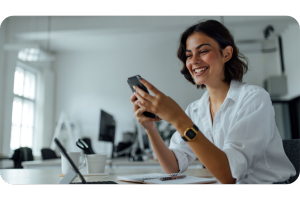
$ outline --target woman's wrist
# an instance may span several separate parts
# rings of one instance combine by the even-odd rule
[[[180,134],[183,135],[187,128],[189,128],[193,126],[194,124],[192,120],[184,113],[184,115],[182,115],[178,117],[177,117],[175,121],[171,123]]]
[[[150,135],[148,134],[153,134],[154,132],[158,132],[157,127],[156,129],[155,123],[153,128],[151,128],[145,129],[147,134]]]

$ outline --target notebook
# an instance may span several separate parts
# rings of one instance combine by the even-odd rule
[[[217,181],[215,178],[203,178],[190,176],[186,176],[185,178],[176,179],[172,180],[168,180],[164,181],[160,180],[160,178],[170,177],[170,175],[168,174],[150,173],[152,174],[128,175],[130,176],[119,176],[118,175],[117,180],[123,181],[140,183],[155,184],[189,184],[208,183],[213,183]]]

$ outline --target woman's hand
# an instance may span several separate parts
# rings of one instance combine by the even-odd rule
[[[137,87],[136,86],[136,91],[134,94],[138,100],[136,103],[140,108],[143,111],[147,111],[155,114],[161,118],[162,119],[174,125],[175,124],[177,119],[182,116],[186,116],[185,112],[181,109],[181,108],[173,99],[168,96],[167,96],[161,92],[151,84],[144,79],[140,80],[140,82],[149,90],[155,95],[153,96],[145,92],[141,89]],[[139,110],[138,113],[140,112]]]
[[[132,97],[131,95],[130,100],[134,106],[133,111],[134,114],[135,112],[135,116],[140,124],[147,130],[155,130],[156,128],[154,122],[162,120],[159,118],[150,118],[143,115],[142,113],[145,111],[144,108],[140,108],[138,105],[138,101],[135,95],[136,94],[132,94]]]

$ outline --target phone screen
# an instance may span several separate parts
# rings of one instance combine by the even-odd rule
[[[148,89],[138,80],[137,76],[140,76],[138,75],[130,77],[129,77],[127,81],[133,93],[134,91],[135,93],[135,90],[133,86],[137,86],[147,93],[149,94]],[[158,118],[158,116],[152,113],[146,111],[146,112],[143,113],[145,116],[153,118]]]

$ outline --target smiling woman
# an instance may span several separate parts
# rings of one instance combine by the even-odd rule
[[[215,20],[208,20],[195,25],[189,28],[182,34],[178,51],[178,56],[184,65],[181,72],[188,81],[207,90],[200,99],[189,104],[185,111],[171,98],[165,95],[146,80],[139,77],[140,82],[148,88],[154,95],[150,95],[137,87],[130,99],[134,106],[133,111],[139,123],[145,128],[161,166],[168,173],[185,172],[196,158],[222,183],[271,183],[284,182],[296,174],[295,169],[285,154],[281,138],[275,123],[274,110],[269,94],[261,87],[242,82],[243,75],[248,71],[247,59],[239,53],[234,43],[233,38],[225,26]],[[165,145],[156,128],[154,122],[162,119],[172,124],[178,130],[173,134],[169,148]],[[160,118],[150,118],[143,115],[145,111],[156,114]]]
[[[223,70],[223,66],[221,67],[224,72],[222,75],[225,82],[229,83],[233,80],[242,81],[243,76],[248,70],[248,60],[243,54],[239,53],[239,50],[236,46],[233,38],[231,34],[227,29],[227,28],[220,23],[214,20],[210,20],[194,25],[187,29],[181,36],[179,48],[177,53],[177,57],[182,61],[183,65],[181,72],[190,83],[198,85],[197,88],[201,87],[202,89],[206,87],[204,83],[202,83],[196,84],[194,80],[187,66],[191,63],[191,59],[193,54],[194,59],[201,57],[205,60],[211,60],[213,56],[223,56],[226,50],[232,51],[231,57],[225,64]],[[196,47],[195,51],[192,52],[191,46],[187,46],[190,44],[191,45],[195,42],[200,45]],[[200,43],[205,41],[208,43]],[[189,39],[187,43],[188,37]],[[211,55],[212,51],[213,55]]]

